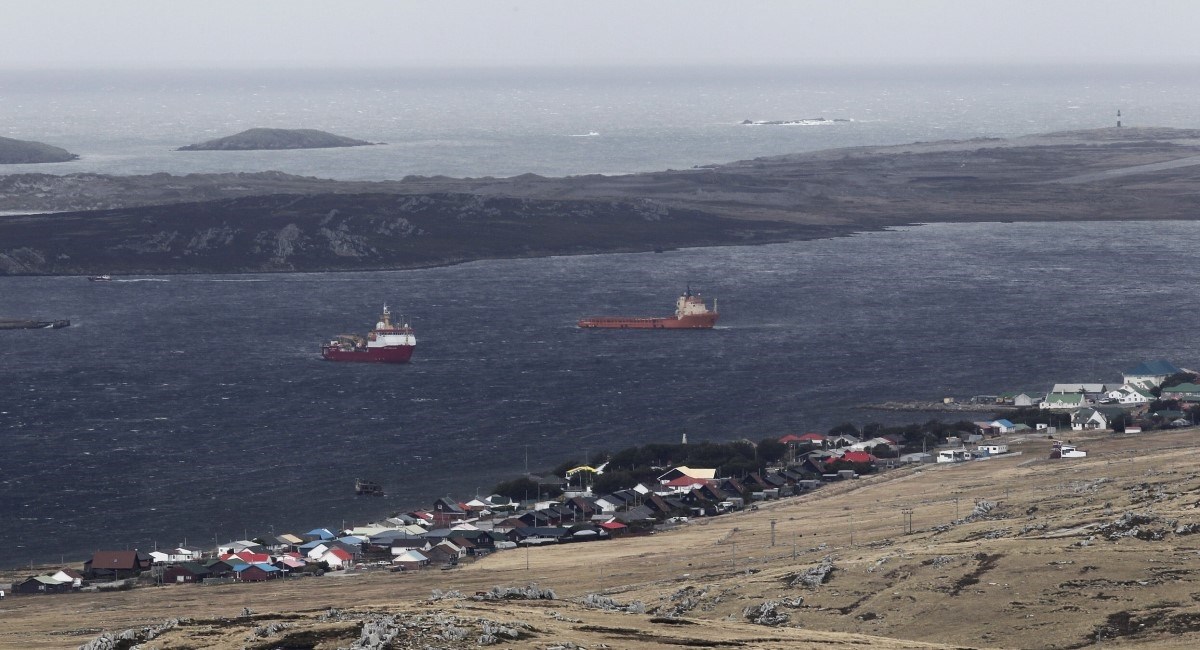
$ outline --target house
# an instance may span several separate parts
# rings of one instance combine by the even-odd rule
[[[858,437],[848,434],[841,434],[841,435],[829,437],[826,440],[826,447],[831,448],[848,447],[856,444],[861,441]]]
[[[978,433],[984,436],[991,436],[998,435],[999,431],[993,422],[989,421],[976,421],[972,423]],[[961,440],[957,435],[954,444],[958,444]]]
[[[1107,385],[1100,383],[1059,383],[1052,386],[1051,393],[1081,393],[1089,395],[1098,395],[1108,391]]]
[[[268,563],[272,560],[268,553],[258,553],[247,551],[243,551],[233,554],[223,554],[219,558],[233,563],[239,562],[247,564],[262,563]]]
[[[879,436],[850,445],[847,449],[851,451],[865,451],[870,452],[880,445],[885,445],[894,452],[898,452],[900,446],[898,441],[888,436]]]
[[[184,562],[193,562],[201,558],[202,552],[197,550],[182,548],[175,548],[161,551],[158,550],[152,551],[147,555],[151,558],[153,564],[172,564]]]
[[[714,479],[716,474],[716,469],[710,469],[690,468],[686,466],[677,466],[660,475],[657,480],[661,484],[682,477],[705,480]]]
[[[616,537],[626,534],[628,531],[628,527],[622,523],[614,520],[614,521],[605,522],[598,525],[600,528],[605,531],[611,536]]]
[[[307,541],[319,541],[333,539],[337,536],[332,531],[326,528],[315,528],[303,534],[303,538]]]
[[[278,578],[282,576],[281,569],[269,564],[243,564],[235,567],[235,573],[237,581],[246,582],[255,582]]]
[[[1082,408],[1093,403],[1084,393],[1076,392],[1052,392],[1047,395],[1043,401],[1039,403],[1039,408],[1043,410],[1065,410]]]
[[[1182,371],[1166,360],[1146,361],[1123,373],[1123,380],[1125,384],[1139,387],[1147,391],[1162,384],[1167,378]]]
[[[998,403],[1020,407],[1030,407],[1040,402],[1044,394],[1042,393],[1027,391],[1007,391],[1000,394],[997,398]]]
[[[231,563],[217,559],[212,559],[202,564],[210,573],[209,577],[216,578],[224,578],[233,576],[233,566]]]
[[[1008,452],[1008,447],[1007,443],[993,442],[983,443],[978,445],[977,450],[988,455],[994,455],[1003,454]]]
[[[1006,419],[1000,419],[991,422],[991,425],[1002,435],[1012,433],[1015,431],[1015,424]]]
[[[1154,395],[1148,390],[1138,385],[1128,383],[1120,387],[1107,392],[1101,402],[1115,402],[1124,405],[1136,405],[1145,404],[1156,399]]]
[[[1110,429],[1117,418],[1124,414],[1124,410],[1101,408],[1081,408],[1072,413],[1071,426],[1073,430],[1093,430]]]
[[[779,442],[786,444],[793,447],[802,447],[806,446],[820,448],[824,446],[827,437],[819,433],[810,432],[799,435],[793,434],[789,434],[779,438]]]
[[[340,547],[334,547],[327,550],[315,559],[319,562],[325,562],[331,570],[343,569],[348,568],[353,565],[354,555],[349,551]]]
[[[1168,387],[1164,386],[1161,390],[1161,395],[1162,399],[1176,399],[1181,400],[1200,396],[1200,385],[1186,382]]]
[[[206,578],[211,576],[212,572],[203,565],[193,562],[187,562],[179,564],[175,564],[164,569],[162,577],[163,584],[178,583],[200,583]]]
[[[65,568],[51,575],[52,578],[61,583],[70,583],[72,588],[78,588],[82,585],[83,574],[70,568]]]
[[[141,572],[147,570],[151,567],[152,559],[136,550],[130,551],[98,551],[88,560],[84,564],[84,573],[92,579],[105,580],[117,580],[125,578],[137,577]]]
[[[966,461],[971,459],[970,453],[964,449],[948,449],[938,451],[935,461],[937,463],[953,463]]]
[[[19,583],[13,584],[13,592],[17,594],[47,594],[64,593],[69,592],[72,588],[72,584],[60,582],[47,575],[40,575],[31,577]]]
[[[848,451],[841,455],[840,460],[857,464],[874,464],[878,459],[870,453],[863,451]]]
[[[392,565],[406,571],[418,570],[422,567],[430,564],[430,559],[425,555],[419,551],[410,549],[394,557],[392,561]]]
[[[570,532],[568,528],[558,527],[526,527],[512,530],[506,536],[508,540],[526,546],[560,542],[566,540],[569,536]]]
[[[293,534],[288,533],[280,535],[275,538],[278,546],[293,550],[298,546],[306,541],[302,538]]]
[[[436,525],[446,525],[467,519],[469,515],[468,511],[456,502],[445,497],[434,500],[433,516],[433,520]]]

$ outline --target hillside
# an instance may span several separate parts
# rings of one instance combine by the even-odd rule
[[[499,257],[652,250],[669,247],[742,244],[832,236],[907,224],[936,222],[1194,219],[1200,208],[1200,130],[1111,128],[1007,139],[981,139],[833,150],[750,160],[698,168],[616,176],[477,178],[413,177],[381,182],[343,182],[273,173],[128,176],[20,174],[0,177],[0,211],[68,211],[0,219],[0,274],[236,272],[254,270],[318,271],[409,267]],[[405,222],[431,236],[410,237]],[[487,226],[484,230],[458,228],[467,223]],[[271,254],[272,241],[283,253]]]
[[[0,164],[19,164],[64,162],[79,159],[78,155],[69,152],[61,148],[39,142],[19,140],[4,137],[0,137]]]
[[[907,469],[830,485],[804,497],[763,504],[758,511],[700,520],[651,536],[500,552],[454,571],[373,572],[252,585],[144,588],[122,593],[10,598],[0,603],[0,646],[46,648],[80,644],[106,630],[138,628],[176,617],[190,618],[155,641],[162,648],[343,648],[359,635],[363,620],[392,617],[404,630],[396,647],[473,647],[487,620],[519,632],[521,639],[499,647],[603,647],[827,648],[835,645],[892,648],[951,647],[1078,648],[1090,645],[1189,648],[1200,642],[1200,572],[1197,501],[1200,473],[1194,463],[1196,429],[1134,436],[1071,437],[1090,454],[1085,459],[1047,460],[1050,440],[1032,437],[1012,445],[1021,454],[968,463]],[[532,583],[555,591],[555,600],[476,600],[470,596],[500,586],[524,587]],[[460,593],[432,599],[434,589]]]
[[[718,217],[693,210],[667,208],[654,202],[548,201],[466,195],[325,194],[313,196],[277,195],[177,205],[0,218],[0,274],[86,274],[102,268],[107,273],[251,272],[379,269],[443,265],[483,258],[505,258],[621,251],[643,251],[658,246],[674,247],[766,242],[836,234],[836,230],[783,223],[754,223]]]
[[[235,151],[258,150],[305,149],[362,146],[374,144],[369,142],[336,135],[313,129],[252,128],[236,134],[199,143],[178,147],[178,151]]]

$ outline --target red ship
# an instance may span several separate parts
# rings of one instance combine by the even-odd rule
[[[577,325],[582,328],[625,329],[713,329],[719,315],[715,298],[712,310],[708,309],[705,303],[698,293],[693,294],[689,288],[677,299],[675,315],[671,317],[593,317],[580,320]]]
[[[326,360],[341,361],[399,363],[407,363],[412,356],[416,343],[414,331],[407,323],[400,325],[392,324],[391,315],[386,303],[379,321],[374,329],[364,337],[356,335],[341,335],[322,346],[322,355]]]

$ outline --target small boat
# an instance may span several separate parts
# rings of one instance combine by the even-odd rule
[[[383,491],[382,486],[378,483],[360,479],[356,479],[355,484],[355,491],[356,495],[383,496]]]
[[[94,282],[99,282],[112,281],[112,276],[107,274],[100,275],[90,276],[89,275],[88,280]]]
[[[27,329],[58,329],[67,327],[71,324],[69,320],[65,319],[46,321],[24,320],[12,320],[0,319],[0,330]]]

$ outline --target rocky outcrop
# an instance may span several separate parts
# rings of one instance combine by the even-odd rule
[[[362,146],[374,144],[369,142],[336,135],[313,129],[252,128],[234,135],[215,139],[196,144],[179,147],[178,151],[221,151],[274,150],[328,148]]]
[[[22,140],[0,137],[0,164],[20,164],[65,162],[78,159],[79,156],[61,148],[39,142]]]
[[[0,219],[0,275],[132,273],[203,273],[358,270],[426,267],[483,259],[651,250],[655,248],[760,243],[826,236],[829,230],[775,222],[727,219],[699,211],[674,208],[650,201],[551,200],[457,194],[403,195],[376,193],[370,194],[275,195],[160,206],[81,212],[11,216]]]

